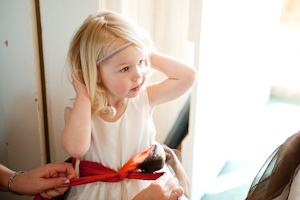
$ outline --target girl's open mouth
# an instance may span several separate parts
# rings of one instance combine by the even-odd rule
[[[137,90],[138,92],[141,87],[141,85],[138,86],[132,89],[131,90],[135,92],[136,92]]]

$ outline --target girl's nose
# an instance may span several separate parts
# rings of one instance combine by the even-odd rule
[[[137,81],[137,84],[141,84],[143,82],[143,78],[139,78]]]
[[[141,69],[138,67],[136,67],[134,71],[134,74],[132,79],[133,81],[138,83],[139,84],[142,82],[143,78],[143,76],[142,69]]]

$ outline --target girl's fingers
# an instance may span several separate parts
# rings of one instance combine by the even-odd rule
[[[78,73],[73,72],[72,74],[73,82],[75,80],[77,82],[81,84],[80,81],[76,75]]]
[[[88,94],[86,86],[80,81],[79,77],[83,76],[80,73],[83,71],[80,69],[75,70],[77,71],[73,71],[72,76],[73,82],[73,86],[75,90],[77,95],[81,95],[88,96]]]
[[[82,69],[76,69],[72,72],[75,73],[81,73],[82,71]]]

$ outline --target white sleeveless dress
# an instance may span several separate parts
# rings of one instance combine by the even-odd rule
[[[155,143],[156,130],[152,118],[152,114],[150,110],[148,96],[146,87],[143,87],[138,96],[129,100],[127,107],[123,115],[115,122],[107,122],[98,116],[92,116],[92,128],[90,149],[88,151],[80,160],[84,160],[101,163],[103,165],[116,171],[117,171],[135,155],[146,149],[151,145]],[[73,200],[77,199],[82,200],[130,200],[143,189],[149,186],[152,181],[148,181],[131,179],[125,179],[123,181],[114,183],[100,182],[92,183],[84,185],[75,186],[71,188],[67,199]],[[170,172],[166,166],[161,171]],[[74,101],[67,106],[73,108]]]

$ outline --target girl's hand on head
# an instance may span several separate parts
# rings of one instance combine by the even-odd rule
[[[84,96],[89,98],[88,92],[86,88],[80,81],[76,76],[76,74],[82,73],[83,72],[79,69],[78,68],[77,72],[73,72],[72,74],[72,78],[73,86],[75,90],[77,96]]]

